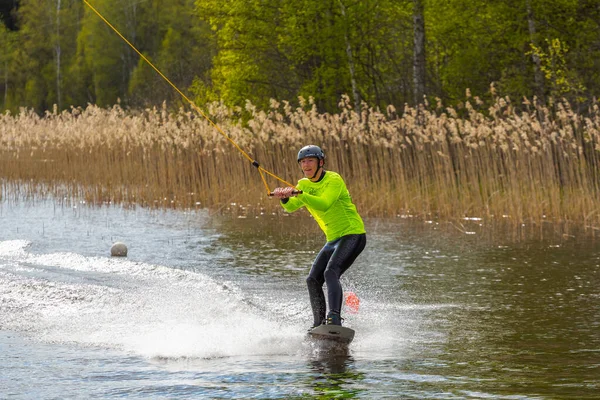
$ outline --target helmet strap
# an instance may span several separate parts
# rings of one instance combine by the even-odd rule
[[[322,170],[322,166],[321,161],[323,161],[319,159],[319,161],[317,169],[313,175],[310,179],[311,181],[316,177],[320,170]]]

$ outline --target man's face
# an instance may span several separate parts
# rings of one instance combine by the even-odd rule
[[[317,171],[319,164],[320,160],[316,157],[307,157],[302,159],[299,163],[305,177],[309,178],[309,179],[313,177]]]

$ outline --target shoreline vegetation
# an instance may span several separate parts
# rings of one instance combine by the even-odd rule
[[[574,112],[567,101],[542,106],[526,99],[514,105],[508,97],[495,97],[490,107],[467,93],[467,100],[458,107],[429,104],[397,110],[390,106],[384,111],[363,107],[360,115],[355,112],[348,97],[342,97],[337,114],[319,113],[313,101],[301,99],[298,107],[273,100],[269,109],[263,112],[248,102],[245,108],[229,108],[219,103],[208,104],[205,109],[208,116],[263,167],[291,183],[302,177],[295,160],[298,148],[309,143],[322,146],[327,155],[326,168],[341,172],[362,216],[393,217],[408,215],[452,220],[470,218],[539,223],[546,221],[579,224],[594,231],[600,230],[600,109],[595,101],[584,114]],[[170,113],[167,106],[142,110],[126,110],[118,105],[108,108],[90,105],[59,112],[55,109],[41,116],[26,108],[16,115],[0,114],[0,178],[5,196],[24,197],[49,194],[99,204],[106,202],[140,205],[146,207],[206,208],[217,213],[235,203],[240,213],[269,213],[279,210],[277,201],[268,197],[257,170],[198,113],[185,109]],[[271,190],[279,184],[275,179],[267,178]]]

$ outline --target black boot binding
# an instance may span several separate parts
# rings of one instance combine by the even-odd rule
[[[327,325],[336,325],[340,326],[342,325],[343,317],[342,319],[339,313],[331,312],[330,312],[327,317],[326,322]]]

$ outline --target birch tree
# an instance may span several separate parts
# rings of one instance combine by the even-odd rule
[[[415,104],[423,103],[423,96],[425,95],[426,85],[426,55],[425,42],[426,44],[425,30],[424,0],[414,0],[413,23],[414,50],[413,69],[414,93],[414,100]]]

